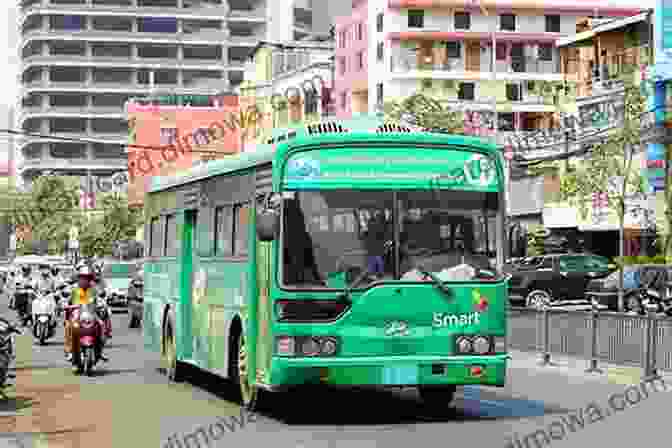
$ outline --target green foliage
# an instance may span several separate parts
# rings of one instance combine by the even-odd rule
[[[109,194],[99,197],[97,208],[103,208],[102,214],[92,218],[90,222],[84,226],[80,236],[80,247],[81,255],[85,257],[98,256],[112,256],[116,242],[133,239],[138,228],[142,222],[142,209],[128,208],[127,198]]]
[[[543,255],[545,251],[545,242],[547,234],[543,229],[539,229],[532,231],[527,234],[528,243],[527,252],[528,256],[532,256]]]
[[[641,140],[641,116],[647,109],[647,101],[638,87],[626,86],[624,95],[625,111],[622,126],[606,135],[606,141],[595,145],[582,163],[573,171],[562,176],[561,183],[561,197],[580,210],[583,216],[586,216],[591,205],[593,193],[603,192],[607,194],[607,207],[616,212],[622,225],[625,217],[625,199],[637,193],[643,193],[644,180],[639,171],[639,167],[633,165],[634,153]],[[615,188],[607,188],[610,184]]]
[[[384,105],[384,110],[386,118],[396,121],[409,121],[414,125],[427,129],[452,134],[461,134],[464,132],[463,125],[463,114],[459,111],[452,110],[448,107],[444,107],[438,100],[429,97],[420,93],[418,93],[406,98],[400,102],[390,101]]]
[[[613,262],[619,267],[632,265],[655,264],[668,264],[664,255],[657,255],[652,257],[644,256],[634,256],[616,257]]]
[[[62,253],[71,226],[81,224],[84,218],[79,208],[79,188],[78,179],[74,178],[55,176],[39,176],[33,183],[29,191],[6,190],[3,196],[3,211],[13,226],[29,228],[31,232],[31,241],[19,242],[17,249],[18,254],[30,253],[33,249],[36,241],[47,241],[49,253]]]

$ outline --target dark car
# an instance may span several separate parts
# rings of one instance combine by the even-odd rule
[[[591,254],[551,254],[522,259],[506,265],[504,269],[512,276],[509,282],[509,298],[512,303],[534,307],[538,307],[545,303],[551,303],[557,300],[570,299],[584,299],[586,287],[589,281],[605,277],[612,273],[607,258]]]
[[[141,326],[143,313],[143,297],[144,287],[143,270],[141,269],[136,274],[130,282],[128,293],[128,302],[129,328],[137,328]]]
[[[642,301],[646,298],[646,290],[654,290],[662,300],[667,297],[667,283],[672,282],[672,266],[660,264],[649,264],[645,265],[624,266],[624,301],[625,311],[640,313],[644,310]],[[618,311],[618,297],[619,271],[615,271],[606,278],[593,280],[587,285],[586,294],[587,299],[597,298],[600,304],[605,305],[610,311]]]

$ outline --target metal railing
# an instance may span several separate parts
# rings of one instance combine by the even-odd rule
[[[592,311],[572,311],[566,310],[518,308],[512,307],[509,313],[509,347],[517,350],[540,353],[541,365],[551,364],[553,355],[561,355],[586,359],[587,372],[600,372],[599,363],[603,362],[615,364],[641,366],[644,371],[644,376],[655,376],[659,370],[672,371],[672,319],[659,317],[652,308],[647,310],[648,314],[644,316],[602,311],[598,309],[597,302],[593,302]]]
[[[491,64],[489,58],[481,58],[471,61],[464,57],[458,58],[440,58],[433,56],[423,60],[419,55],[408,55],[404,56],[396,55],[391,58],[391,70],[396,73],[401,73],[413,70],[453,72],[469,71],[484,72],[491,72]],[[561,74],[559,59],[549,61],[540,59],[535,57],[512,57],[507,61],[497,61],[495,70],[499,73],[526,73],[549,74]]]

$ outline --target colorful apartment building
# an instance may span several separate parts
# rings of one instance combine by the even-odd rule
[[[497,109],[498,137],[504,143],[507,133],[552,127],[555,113],[565,104],[573,102],[575,95],[573,84],[565,77],[560,54],[554,43],[560,38],[576,34],[578,22],[589,16],[620,17],[640,13],[641,7],[610,6],[606,1],[578,1],[556,0],[541,2],[527,0],[485,1],[469,4],[459,0],[353,0],[353,15],[337,19],[335,92],[337,115],[343,117],[364,113],[381,113],[384,102],[400,99],[421,92],[444,101],[465,112],[465,121],[470,134],[491,134],[494,127],[493,109]],[[481,123],[480,127],[468,126],[475,121]]]
[[[251,53],[246,67],[245,78],[240,88],[241,94],[241,107],[245,109],[256,106],[262,114],[264,119],[256,136],[258,141],[262,142],[272,136],[273,129],[301,126],[333,114],[332,88],[334,67],[333,62],[334,44],[330,36],[323,36],[310,40],[279,42],[261,41]]]
[[[240,152],[241,144],[241,134],[239,101],[237,96],[213,96],[212,101],[195,105],[189,104],[196,99],[192,96],[179,97],[177,103],[174,95],[163,94],[153,97],[130,100],[126,105],[127,118],[129,123],[128,170],[129,174],[128,199],[130,205],[142,205],[144,198],[153,176],[166,176],[173,175],[196,164],[215,158],[219,158]]]

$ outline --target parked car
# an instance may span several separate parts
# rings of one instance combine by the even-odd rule
[[[113,261],[105,260],[102,273],[103,283],[103,288],[106,292],[107,302],[110,307],[126,307],[130,283],[137,269],[137,261]]]
[[[605,277],[611,273],[609,262],[607,258],[591,254],[551,254],[540,256],[530,257],[505,265],[505,271],[512,275],[509,284],[509,300],[515,304],[522,304],[532,307],[538,307],[558,300],[571,299],[583,299],[585,295],[585,290],[589,281]]]
[[[644,314],[644,299],[657,304],[660,312],[672,313],[672,309],[669,304],[668,283],[672,282],[672,266],[661,264],[648,264],[644,265],[633,265],[624,267],[624,301],[625,311]],[[587,286],[586,295],[588,299],[597,298],[600,304],[605,305],[610,311],[618,311],[618,298],[619,270],[604,278],[592,280]]]
[[[139,328],[142,324],[143,308],[144,278],[142,268],[136,274],[130,284],[128,292],[128,302],[129,328]]]

